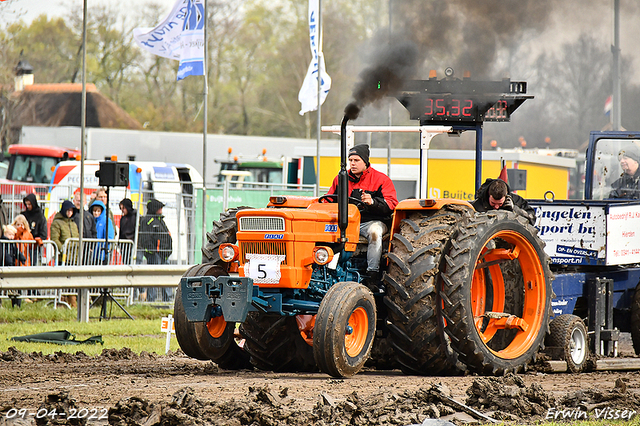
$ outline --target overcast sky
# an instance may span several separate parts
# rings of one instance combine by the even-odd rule
[[[585,31],[597,38],[602,39],[608,44],[612,43],[613,4],[612,0],[558,0],[547,29],[528,41],[529,48],[532,54],[536,55],[542,52],[557,49],[564,43],[572,40]],[[44,12],[49,16],[64,16],[70,7],[82,8],[84,0],[9,0],[0,4],[0,25],[20,18],[28,22]],[[637,46],[637,42],[640,38],[640,27],[637,23],[637,14],[630,14],[621,13],[621,44],[622,54],[631,56],[634,60],[633,79],[640,82],[640,50]],[[89,7],[102,4],[119,4],[134,12],[146,3],[151,2],[162,5],[164,9],[163,13],[168,14],[177,0],[88,0]],[[622,4],[627,6],[627,10],[639,0],[625,0]],[[577,14],[576,5],[585,5]],[[636,5],[636,11],[640,8]]]
[[[64,15],[71,7],[75,6],[81,9],[84,3],[84,0],[9,0],[10,4],[4,5],[0,12],[3,20],[7,20],[21,18],[28,22],[32,20],[40,14],[45,13],[49,16],[58,15]],[[168,14],[176,0],[153,0],[154,3],[163,4]],[[135,8],[142,5],[149,0],[126,0],[127,7]],[[108,3],[108,0],[88,0],[88,6]]]

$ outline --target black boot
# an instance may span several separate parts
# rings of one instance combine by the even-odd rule
[[[369,270],[363,275],[362,284],[366,286],[371,290],[374,295],[383,294],[385,293],[385,288],[384,284],[382,280],[382,273],[378,271]]]

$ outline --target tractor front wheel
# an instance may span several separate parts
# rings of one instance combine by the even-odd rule
[[[355,374],[363,367],[369,356],[372,347],[376,329],[376,308],[374,298],[370,290],[363,285],[353,282],[340,282],[331,287],[321,302],[313,332],[313,351],[316,362],[321,371],[337,378],[349,377]]]
[[[196,327],[197,323],[188,321],[185,312],[181,294],[181,287],[179,285],[175,296],[174,311],[174,324],[178,343],[180,347],[187,356],[200,360],[206,360],[210,358],[204,354],[200,348],[197,340]],[[195,265],[185,272],[184,277],[188,277],[206,275],[207,271],[214,265]]]
[[[179,287],[175,300],[174,311],[176,334],[177,339],[180,346],[186,354],[194,358],[202,360],[209,359],[215,362],[222,369],[236,370],[250,368],[249,357],[238,345],[235,340],[235,323],[226,322],[223,316],[212,318],[207,323],[201,322],[189,322],[185,313],[181,295],[181,290]],[[221,266],[213,264],[195,265],[186,272],[184,276],[221,276],[227,274]]]

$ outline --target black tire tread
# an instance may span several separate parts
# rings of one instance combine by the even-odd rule
[[[636,355],[640,355],[640,283],[636,286],[631,307],[631,311],[630,324],[631,328],[630,332],[631,334],[633,347]]]
[[[442,250],[454,231],[455,224],[469,214],[467,208],[454,205],[449,205],[437,211],[428,210],[412,213],[401,222],[400,230],[403,240],[393,238],[389,257],[389,266],[385,280],[387,291],[384,301],[388,311],[389,331],[389,342],[394,349],[401,370],[406,374],[427,375],[457,373],[456,361],[444,338],[436,311],[436,281],[442,260]]]
[[[214,221],[212,231],[206,233],[207,241],[202,249],[203,263],[216,263],[220,262],[220,257],[218,251],[218,247],[224,243],[236,243],[236,238],[237,226],[236,215],[238,211],[251,208],[247,206],[239,206],[241,207],[232,208],[220,213],[220,221]]]
[[[543,249],[545,244],[537,237],[537,231],[522,217],[512,212],[500,210],[487,213],[474,214],[469,220],[458,225],[458,230],[447,249],[446,266],[441,275],[442,285],[439,290],[439,298],[442,302],[441,314],[446,322],[445,331],[451,340],[451,347],[458,354],[458,358],[471,370],[479,374],[488,374],[501,375],[510,372],[516,372],[525,367],[530,361],[534,360],[539,349],[544,348],[544,338],[549,329],[549,319],[551,315],[552,276],[549,267],[549,260]],[[545,312],[542,317],[544,321],[539,334],[522,356],[515,359],[503,359],[488,352],[475,329],[474,319],[468,306],[471,277],[476,261],[470,258],[475,249],[479,249],[487,243],[485,240],[496,226],[501,227],[509,226],[529,234],[531,243],[536,246],[544,271],[546,286]]]
[[[365,364],[370,356],[376,331],[376,311],[374,297],[370,290],[363,285],[355,282],[339,282],[332,286],[323,299],[316,317],[314,330],[313,351],[316,362],[321,371],[333,377],[340,378],[352,376],[358,372]],[[345,315],[349,315],[352,305],[356,305],[365,299],[365,305],[370,305],[370,326],[365,344],[355,361],[349,361],[344,348],[344,341],[338,336],[345,331],[336,329],[337,323],[345,319]]]
[[[209,358],[203,353],[198,344],[195,327],[195,323],[190,323],[187,319],[182,301],[181,292],[181,287],[178,286],[175,297],[174,308],[174,323],[176,334],[176,338],[181,349],[188,356],[200,360],[208,360]],[[205,265],[195,265],[185,272],[184,277],[198,276],[205,272]]]
[[[294,317],[267,315],[256,312],[250,312],[247,316],[245,322],[240,325],[240,335],[245,338],[244,350],[250,355],[251,364],[261,370],[279,372],[311,372],[317,370],[313,356],[313,348],[306,343],[301,335]]]
[[[566,362],[568,371],[572,373],[579,373],[584,371],[589,361],[589,352],[588,333],[583,321],[577,316],[570,314],[564,314],[555,317],[549,324],[550,331],[547,337],[546,342],[547,347],[562,348],[563,358]],[[581,365],[576,365],[571,358],[571,349],[570,347],[572,331],[576,326],[581,328],[585,338],[585,342],[587,353],[584,360]]]
[[[214,361],[221,369],[236,370],[251,368],[248,355],[239,347],[234,338],[235,324],[228,323],[227,328],[222,336],[218,338],[212,338],[204,322],[187,322],[181,295],[181,290],[179,286],[175,299],[174,310],[176,337],[185,354],[197,359]],[[194,266],[188,270],[185,276],[215,276],[226,275],[225,265],[208,263]]]

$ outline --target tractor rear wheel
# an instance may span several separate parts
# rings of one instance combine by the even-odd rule
[[[630,329],[634,351],[635,351],[636,355],[640,355],[640,284],[638,284],[635,289],[635,291],[631,307],[631,318],[630,323],[631,329]]]
[[[369,289],[363,285],[353,282],[340,282],[333,285],[322,300],[316,318],[313,334],[313,351],[316,362],[321,371],[334,377],[340,378],[354,375],[363,367],[369,356],[373,343],[376,327],[376,308],[373,295]]]
[[[445,330],[458,357],[469,369],[480,374],[502,374],[519,370],[535,359],[538,350],[544,346],[544,338],[549,329],[549,318],[551,314],[552,278],[548,263],[548,258],[543,249],[544,244],[537,236],[537,232],[526,219],[512,212],[499,210],[483,214],[477,214],[459,225],[446,249],[445,261],[438,286],[439,304],[444,321]],[[522,288],[511,289],[504,274],[509,270],[517,270],[522,276]],[[506,292],[523,291],[521,306],[508,306]],[[495,338],[501,342],[497,345],[491,341]]]
[[[223,369],[236,370],[250,368],[249,357],[238,345],[235,340],[235,323],[226,322],[223,316],[213,318],[206,323],[202,322],[191,322],[187,321],[181,296],[181,289],[179,288],[175,300],[174,311],[176,334],[179,345],[187,355],[197,359],[210,359]],[[222,266],[213,264],[195,265],[188,270],[185,276],[221,276],[227,274]]]
[[[391,242],[391,248],[388,254],[389,266],[384,278],[387,294],[384,299],[388,314],[389,341],[394,350],[401,369],[406,374],[429,375],[457,372],[455,357],[443,334],[437,313],[435,284],[442,264],[442,251],[459,221],[469,213],[468,208],[456,205],[448,205],[441,209],[416,212],[401,221],[399,233],[394,236]]]
[[[280,372],[308,372],[317,370],[313,356],[313,348],[302,338],[295,317],[267,315],[257,312],[249,312],[245,321],[240,326],[240,333],[245,339],[244,349],[249,353],[252,365],[261,370]]]
[[[235,208],[231,208],[220,214],[220,221],[213,221],[213,227],[212,231],[207,233],[207,242],[202,250],[203,259],[203,263],[219,263],[226,265],[220,261],[220,257],[218,251],[219,246],[224,243],[236,243],[237,224],[236,215],[238,211],[251,208],[252,207],[242,206]]]
[[[588,333],[583,321],[577,316],[568,314],[558,316],[551,321],[550,326],[550,334],[547,336],[546,343],[548,347],[560,348],[562,359],[566,361],[568,371],[572,373],[578,373],[584,371],[589,358],[589,354]]]

